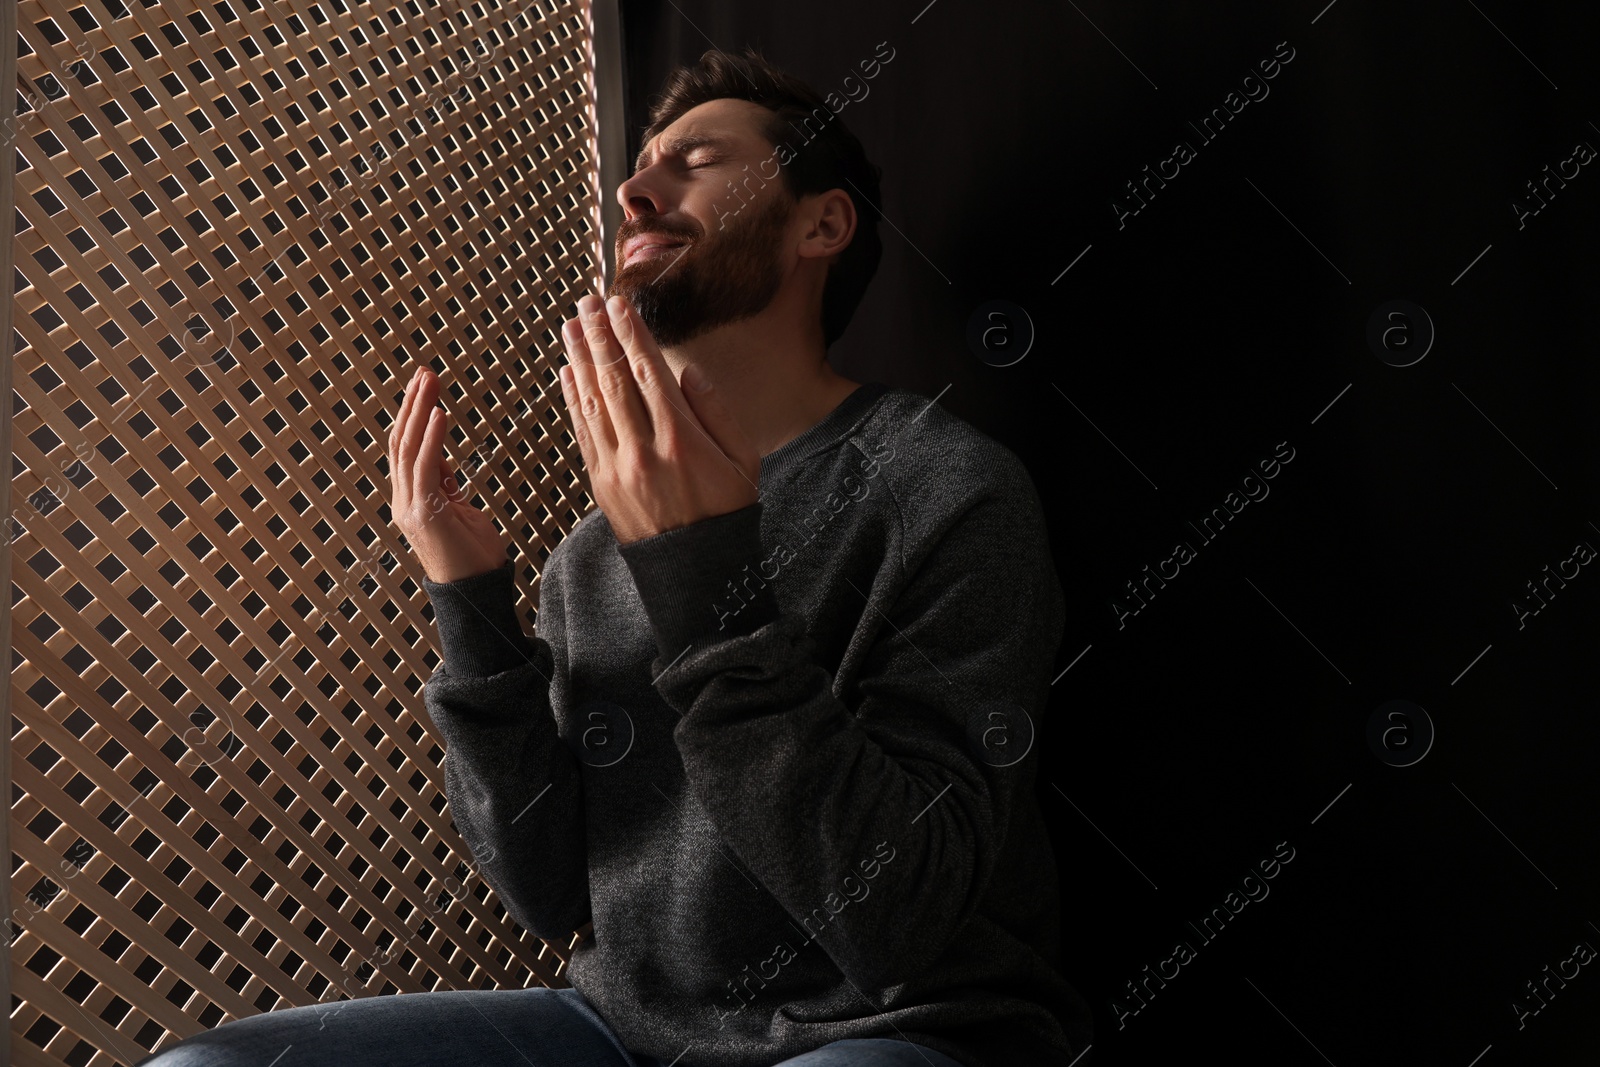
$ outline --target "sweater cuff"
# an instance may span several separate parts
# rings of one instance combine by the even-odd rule
[[[751,633],[779,617],[779,605],[769,580],[777,575],[775,561],[765,561],[760,535],[761,501],[738,510],[618,546],[619,553],[632,574],[662,656],[673,660],[692,644],[708,644]]]
[[[484,574],[446,583],[437,583],[424,579],[422,583],[433,605],[444,664],[452,674],[465,677],[486,677],[535,662],[532,648],[517,617],[512,563],[508,561],[502,567]]]

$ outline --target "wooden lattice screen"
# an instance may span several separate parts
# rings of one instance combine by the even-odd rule
[[[562,983],[566,951],[520,932],[474,870],[446,809],[438,745],[419,690],[438,659],[420,572],[389,521],[384,443],[407,374],[425,360],[443,375],[454,460],[518,545],[523,616],[532,624],[542,561],[584,510],[578,449],[566,433],[556,374],[560,321],[603,270],[595,182],[591,12],[584,0],[407,0],[403,3],[121,0],[22,0],[17,10],[19,117],[5,139],[15,147],[12,586],[12,1063],[124,1065],[224,1019],[359,994]]]

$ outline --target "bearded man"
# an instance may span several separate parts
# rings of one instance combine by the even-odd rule
[[[596,505],[547,558],[534,635],[520,625],[506,536],[462,494],[442,454],[447,424],[432,371],[413,375],[388,441],[394,519],[421,563],[443,653],[424,698],[446,745],[446,796],[478,870],[516,921],[539,938],[573,947],[565,988],[417,993],[349,1001],[323,1028],[313,1006],[232,1021],[155,1058],[158,1065],[267,1063],[289,1044],[296,1064],[567,1065],[574,1067],[1069,1067],[1087,1050],[1091,1011],[1060,973],[1057,871],[1036,798],[1033,738],[1064,624],[1064,606],[1034,485],[1014,454],[917,393],[840,377],[826,360],[877,268],[879,172],[817,93],[759,58],[712,52],[673,74],[655,107],[634,172],[616,191],[624,210],[610,301],[587,295],[565,327],[561,391]]]

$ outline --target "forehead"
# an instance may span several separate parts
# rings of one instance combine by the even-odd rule
[[[684,152],[697,145],[715,142],[735,152],[767,148],[763,129],[773,113],[766,108],[751,101],[732,98],[722,98],[705,102],[687,111],[644,145],[635,163],[636,170],[649,163],[655,153]]]

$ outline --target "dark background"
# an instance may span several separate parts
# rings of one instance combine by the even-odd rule
[[[1596,19],[1563,8],[1490,1],[1403,6],[1353,0],[1209,5],[817,2],[766,4],[624,2],[631,157],[664,74],[708,48],[752,45],[826,95],[886,41],[895,55],[840,116],[883,168],[884,262],[848,332],[830,351],[840,373],[920,391],[1012,448],[1030,468],[1046,509],[1069,618],[1040,740],[1039,792],[1062,872],[1063,971],[1096,1008],[1095,1065],[1174,1063],[1194,1057],[1279,1064],[1594,1064],[1600,1043],[1600,961],[1587,966],[1519,1030],[1511,1002],[1583,940],[1600,949],[1596,684],[1600,559],[1519,624],[1511,604],[1583,542],[1600,548],[1595,307],[1600,159],[1583,168],[1520,228],[1511,204],[1581,141],[1600,149]],[[1023,307],[1037,334],[1024,359],[995,367],[967,347],[968,318],[995,298]],[[1420,362],[1394,367],[1366,339],[1374,309],[1399,298],[1423,307],[1438,334]],[[1437,734],[1420,762],[1392,767],[1366,739],[1373,710],[1397,698],[1422,707]],[[1281,841],[1295,856],[1212,944],[1189,929]],[[1296,55],[1211,143],[1190,129],[1286,40]],[[1295,456],[1210,544],[1191,529],[1283,442]],[[1182,939],[1198,956],[1120,1029],[1111,1001]],[[1198,155],[1120,229],[1111,204],[1181,139]],[[1121,627],[1112,602],[1181,539],[1198,555]],[[1390,745],[1419,744],[1425,728],[1414,714]]]

